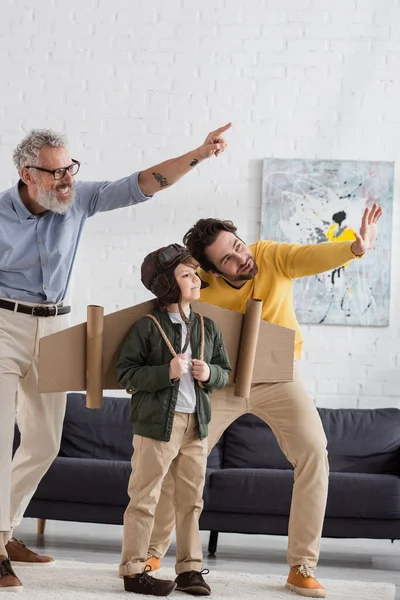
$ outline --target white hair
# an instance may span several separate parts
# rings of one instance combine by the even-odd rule
[[[55,148],[63,147],[67,147],[67,139],[65,135],[49,129],[35,129],[30,131],[18,145],[13,153],[13,157],[14,163],[18,171],[23,167],[30,165],[33,166],[39,166],[39,153],[43,146],[48,145]]]

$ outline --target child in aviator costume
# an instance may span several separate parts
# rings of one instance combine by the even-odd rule
[[[184,247],[173,244],[150,253],[144,260],[141,271],[143,284],[157,297],[154,310],[135,324],[124,342],[117,365],[119,383],[132,393],[132,413],[134,453],[128,491],[130,502],[124,516],[124,537],[120,570],[126,591],[163,596],[169,594],[175,589],[194,595],[210,595],[210,588],[203,578],[201,545],[198,526],[198,521],[203,505],[202,499],[208,450],[207,445],[208,424],[211,417],[209,393],[226,386],[231,368],[219,328],[213,321],[193,312],[189,304],[199,298],[202,283],[196,273],[197,264]],[[175,582],[151,577],[145,564],[157,504],[163,480],[168,471],[172,472],[175,482],[176,538],[177,542],[176,577]]]

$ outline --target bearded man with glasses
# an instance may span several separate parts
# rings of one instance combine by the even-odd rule
[[[86,219],[94,214],[132,205],[148,200],[153,194],[172,185],[202,161],[223,152],[227,144],[222,134],[231,127],[230,123],[209,134],[203,144],[191,152],[113,182],[73,181],[80,168],[80,162],[71,158],[65,137],[51,130],[32,130],[15,149],[13,156],[20,178],[16,185],[0,194],[0,568],[0,591],[20,591],[23,585],[11,566],[24,564],[45,566],[55,564],[51,557],[39,556],[13,537],[13,530],[20,522],[27,506],[41,479],[58,453],[66,404],[66,393],[40,394],[38,390],[38,350],[40,338],[66,328],[71,307],[64,304],[79,241]],[[20,444],[12,460],[14,425],[16,416],[21,436]]]

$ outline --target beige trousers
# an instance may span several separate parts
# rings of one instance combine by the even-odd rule
[[[198,521],[203,505],[202,497],[205,478],[208,445],[207,439],[199,440],[197,415],[175,412],[170,442],[163,442],[136,435],[134,437],[134,451],[132,459],[132,472],[130,477],[128,491],[130,502],[124,514],[124,527],[122,557],[119,572],[120,576],[135,575],[141,573],[144,569],[154,521],[155,512],[164,479],[168,472],[173,483],[173,492],[170,498],[173,523],[176,519],[176,574],[193,570],[202,571],[202,549],[198,525]]]
[[[40,318],[0,308],[0,497],[0,532],[8,532],[20,523],[26,508],[40,481],[57,455],[59,449],[66,403],[66,393],[42,394],[38,393],[38,359],[39,339],[68,327],[68,315]],[[21,443],[12,460],[12,449],[14,434],[14,426],[16,417],[21,435]]]
[[[228,426],[241,415],[251,413],[261,418],[271,427],[283,452],[294,467],[294,483],[288,533],[288,562],[290,567],[302,564],[315,567],[319,559],[320,542],[327,498],[329,470],[326,446],[327,442],[319,415],[311,398],[307,393],[299,376],[296,372],[294,381],[289,383],[257,384],[253,385],[249,400],[233,397],[233,387],[229,386],[212,394],[212,415],[208,439],[210,451]],[[156,514],[149,550],[152,555],[162,557],[168,549],[174,526],[173,506],[171,500],[173,493],[173,482],[168,476],[164,482]]]

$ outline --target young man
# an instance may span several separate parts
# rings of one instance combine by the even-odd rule
[[[175,243],[148,254],[142,265],[142,283],[157,297],[154,310],[134,324],[122,347],[117,364],[119,382],[132,396],[133,445],[132,470],[128,490],[130,501],[124,516],[124,532],[122,556],[119,572],[124,579],[125,591],[166,597],[175,589],[194,595],[209,595],[211,590],[203,578],[202,553],[198,522],[203,503],[202,496],[206,473],[208,424],[211,416],[210,393],[227,385],[231,368],[218,326],[211,319],[202,317],[191,310],[191,304],[200,297],[201,280],[196,273],[198,265],[185,248]],[[177,578],[173,581],[150,577],[146,561],[155,512],[163,480],[168,473],[173,478],[175,493],[174,503],[177,535],[176,568]]]
[[[38,394],[38,347],[40,338],[67,327],[70,307],[63,305],[83,227],[87,219],[97,213],[137,204],[176,182],[203,160],[223,152],[227,145],[221,133],[230,128],[229,124],[209,134],[202,145],[188,153],[114,182],[73,182],[81,164],[70,156],[65,137],[51,130],[33,130],[18,145],[13,156],[20,178],[16,186],[0,193],[0,415],[0,591],[21,590],[23,585],[9,564],[51,565],[54,559],[39,556],[13,537],[13,529],[18,525],[39,482],[58,453],[66,402],[66,394]],[[21,436],[21,442],[12,462],[12,451],[16,413]]]
[[[237,235],[237,230],[232,222],[215,219],[201,219],[184,235],[184,242],[203,270],[199,276],[210,285],[201,293],[201,300],[224,308],[244,313],[248,298],[259,298],[263,302],[262,319],[295,330],[295,357],[301,358],[303,340],[293,307],[293,279],[331,270],[361,256],[374,245],[382,209],[375,204],[364,212],[360,229],[355,241],[302,245],[260,241],[248,247]],[[270,425],[282,450],[294,467],[294,483],[288,534],[288,561],[290,570],[286,586],[301,595],[323,598],[327,592],[314,576],[319,556],[320,541],[326,505],[329,473],[325,436],[318,413],[296,370],[293,383],[259,384],[252,388],[248,408],[239,402],[228,402],[233,389],[229,386],[214,396],[209,438],[209,451],[226,429],[236,418],[247,412],[257,415]],[[157,511],[149,552],[148,564],[153,568],[159,568],[161,558],[167,550],[174,524],[171,496],[174,490],[170,479],[166,478]]]

